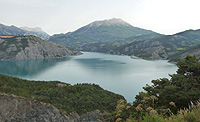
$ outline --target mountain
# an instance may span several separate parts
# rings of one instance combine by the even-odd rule
[[[0,35],[22,35],[26,33],[26,31],[19,28],[13,25],[12,26],[8,26],[1,24],[0,25]]]
[[[119,54],[132,55],[145,59],[151,60],[164,59],[168,59],[168,57],[169,57],[183,51],[191,48],[200,44],[200,30],[189,30],[182,32],[172,35],[165,35],[148,40],[144,40],[130,43],[119,47],[112,52],[115,54]]]
[[[176,62],[176,61],[184,59],[186,56],[191,55],[189,56],[194,56],[194,54],[199,61],[200,59],[200,45],[198,45],[196,46],[191,48],[180,52],[168,57],[168,60],[171,62]]]
[[[72,47],[83,51],[98,52],[114,54],[136,56],[144,59],[151,60],[168,59],[169,57],[185,50],[187,50],[200,44],[200,30],[188,30],[172,35],[164,35],[156,33],[152,31],[142,29],[134,27],[122,20],[113,18],[114,19],[93,22],[73,32],[68,33],[64,34],[59,34],[51,36],[49,40],[54,42]]]
[[[131,25],[120,19],[113,18],[113,19],[106,20],[100,21],[96,21],[89,24],[81,28],[70,34],[70,35],[75,36],[77,35],[85,37],[85,36],[91,38],[95,39],[97,41],[112,41],[129,37],[134,36],[136,36],[145,34],[154,33],[151,31],[142,29],[134,27]],[[91,41],[93,41],[92,39]]]
[[[110,112],[114,112],[118,101],[121,99],[125,100],[123,96],[105,90],[99,86],[95,84],[80,84],[70,85],[70,84],[57,81],[32,81],[4,75],[0,74],[0,121],[13,120],[32,122],[31,120],[37,121],[41,121],[60,122],[66,122],[63,120],[69,119],[76,122],[84,122],[82,121],[91,122],[98,122],[98,116],[103,113]]]
[[[191,41],[196,42],[200,40],[200,29],[195,30],[189,29],[191,30],[187,30],[176,34],[177,35],[183,36]]]
[[[76,31],[64,34],[57,34],[50,37],[49,41],[52,41],[61,44],[71,47],[76,48],[82,50],[82,46],[86,44],[93,43],[109,42],[113,42],[117,40],[122,40],[129,37],[135,36],[139,36],[147,34],[154,34],[155,32],[148,30],[142,29],[135,27],[120,19],[113,18],[113,19],[106,20],[100,21],[96,21],[89,24],[80,28],[77,30]]]
[[[20,27],[20,29],[28,31],[38,32],[42,32],[44,31],[40,28],[39,27],[31,28],[30,28],[26,26],[24,27]]]
[[[48,40],[50,36],[45,32],[41,29],[37,27],[38,28],[33,28],[23,27],[19,28],[13,25],[12,26],[8,26],[1,24],[0,25],[0,35],[34,35],[39,37],[45,40]]]
[[[120,51],[119,53],[118,48],[124,47],[122,46],[125,45],[129,44],[133,42],[146,40],[147,39],[151,39],[153,38],[163,36],[160,34],[156,33],[152,33],[150,34],[141,35],[137,36],[134,36],[120,40],[118,40],[111,42],[100,42],[92,43],[84,44],[81,48],[82,51],[97,52],[105,53],[114,54],[120,54]]]
[[[34,59],[51,58],[68,56],[81,54],[81,53],[77,51],[55,43],[40,39],[39,37],[33,36],[23,36],[17,35],[19,36],[0,36],[0,60],[19,60],[30,59]]]
[[[21,27],[19,28],[26,31],[26,35],[34,35],[40,37],[41,39],[48,40],[50,36],[51,35],[49,35],[40,28],[39,27],[33,28],[25,27]]]

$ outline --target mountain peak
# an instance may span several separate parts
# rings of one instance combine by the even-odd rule
[[[30,28],[26,26],[22,27],[20,27],[20,29],[28,31],[40,32],[44,32],[43,31],[42,29],[38,27],[32,28]]]
[[[87,26],[93,27],[106,26],[115,26],[115,25],[119,26],[120,25],[131,26],[131,25],[119,18],[111,18],[113,19],[102,20],[93,22]]]

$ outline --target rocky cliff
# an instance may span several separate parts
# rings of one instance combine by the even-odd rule
[[[0,59],[3,60],[16,60],[33,59],[52,58],[68,56],[81,54],[81,53],[77,51],[55,43],[40,39],[39,37],[33,36],[0,36],[0,48],[1,46],[0,53]]]
[[[12,122],[19,122],[17,121],[24,122],[73,122],[67,117],[62,116],[58,109],[53,106],[49,104],[43,103],[32,99],[24,98],[16,96],[4,94],[0,94],[0,121],[3,122],[7,122],[5,121]]]
[[[20,97],[14,95],[10,95],[2,93],[0,93],[0,121],[3,122],[49,122],[100,122],[102,121],[98,119],[98,116],[101,114],[99,110],[88,112],[80,116],[76,113],[75,112],[70,114],[69,116],[70,117],[61,115],[60,111],[58,109],[51,105],[46,103],[43,103],[33,99]]]

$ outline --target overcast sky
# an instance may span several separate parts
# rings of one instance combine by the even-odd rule
[[[33,27],[40,27],[50,35],[57,33],[66,33],[70,31],[73,31],[96,20],[101,20],[115,18],[120,18],[134,26],[155,31],[156,32],[164,34],[173,34],[184,30],[191,29],[200,29],[200,0],[0,0],[0,23],[7,25],[15,25],[18,27],[24,26]]]

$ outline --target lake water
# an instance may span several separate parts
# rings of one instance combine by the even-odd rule
[[[0,73],[3,74],[20,77],[22,78],[34,80],[43,80],[48,81],[57,80],[68,83],[72,84],[81,83],[94,83],[99,85],[105,89],[122,95],[126,98],[128,102],[132,102],[135,98],[138,93],[143,90],[142,88],[147,84],[151,84],[151,80],[157,79],[165,77],[169,78],[168,74],[172,74],[176,73],[177,67],[175,64],[169,63],[165,60],[154,61],[150,61],[139,59],[133,59],[128,56],[111,55],[107,54],[87,52],[82,52],[85,54],[78,56],[72,56],[63,58],[43,59],[36,60],[14,61],[0,61]]]

